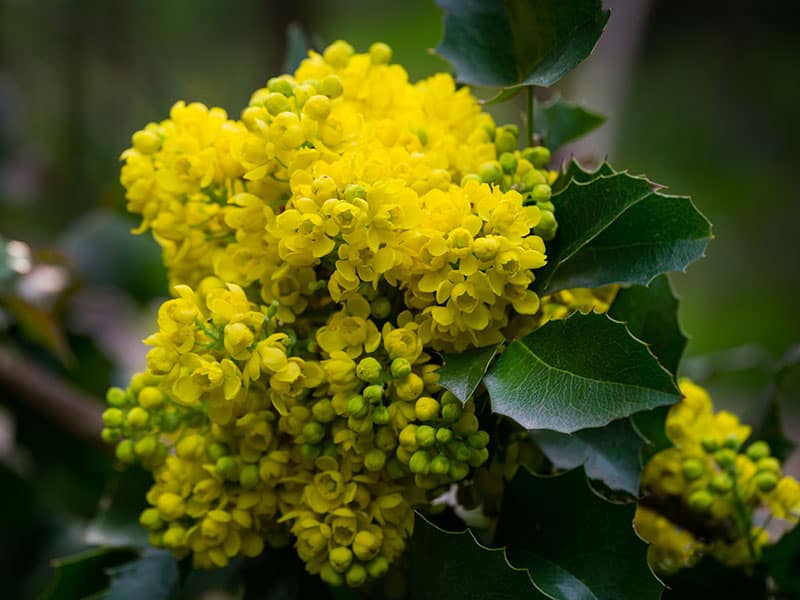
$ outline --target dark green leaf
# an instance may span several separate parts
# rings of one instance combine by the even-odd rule
[[[537,131],[542,135],[544,144],[552,151],[569,141],[579,138],[603,124],[605,120],[604,116],[586,109],[577,104],[565,101],[560,98],[555,99],[543,105],[538,102],[535,106],[535,123]]]
[[[778,585],[779,589],[788,597],[800,597],[800,526],[795,526],[794,529],[784,534],[782,538],[775,544],[764,549],[763,554],[763,561],[767,566],[768,572]]]
[[[498,350],[497,345],[469,350],[456,354],[448,354],[443,356],[444,365],[439,371],[439,383],[464,403],[472,395],[484,376],[488,367]]]
[[[609,489],[626,492],[633,496],[638,496],[640,475],[642,466],[640,454],[645,441],[634,428],[629,419],[619,419],[602,428],[583,429],[572,434],[566,434],[545,430],[535,430],[530,432],[533,438],[553,465],[557,468],[567,470],[583,465],[587,476],[591,479],[602,481]]]
[[[417,513],[414,533],[409,545],[409,575],[408,580],[410,596],[413,600],[470,600],[525,598],[546,598],[533,587],[527,570],[511,567],[502,549],[489,549],[478,543],[470,531],[452,533],[439,529]]]
[[[547,429],[568,433],[591,427],[599,427],[637,412],[676,402],[680,397],[671,375],[661,367],[645,345],[631,335],[624,325],[604,315],[577,313],[567,319],[550,322],[528,336],[512,343],[490,368],[484,380],[490,395],[493,411],[510,417],[527,429]]]
[[[445,11],[443,38],[435,51],[454,65],[459,82],[477,85],[508,87],[527,85],[551,86],[589,55],[607,22],[609,11],[602,11],[601,0],[577,0],[567,3],[557,0],[508,0],[504,3],[493,0],[437,0],[437,4]]]
[[[117,547],[135,547],[146,546],[148,542],[148,533],[139,523],[139,515],[148,506],[145,497],[147,491],[153,483],[153,476],[145,470],[130,468],[114,479],[101,500],[97,516],[90,522],[85,533],[85,540],[87,544]]]
[[[658,597],[662,587],[649,570],[646,560],[646,544],[637,537],[631,526],[635,508],[633,504],[619,505],[606,502],[592,492],[581,468],[557,477],[536,477],[523,468],[507,486],[497,534],[498,542],[506,545],[506,552],[512,565],[528,568],[536,585],[552,598],[568,600],[635,598],[641,600]]]
[[[648,411],[644,411],[632,415],[631,419],[634,426],[641,436],[649,442],[643,450],[642,455],[642,462],[645,463],[656,453],[672,446],[671,440],[667,437],[665,429],[665,423],[667,415],[669,411],[669,406],[662,406]]]
[[[795,443],[786,436],[783,430],[781,414],[783,405],[795,406],[800,397],[800,346],[796,346],[789,349],[778,363],[772,378],[763,397],[748,417],[748,421],[754,425],[750,440],[762,440],[768,443],[774,456],[783,461],[795,449]]]
[[[168,550],[152,550],[147,552],[139,559],[110,570],[111,584],[106,596],[106,600],[166,600],[178,583],[179,575],[178,565],[176,560]]]
[[[565,188],[570,182],[575,181],[582,183],[586,183],[602,176],[609,176],[616,173],[607,162],[603,162],[595,171],[587,171],[573,158],[566,166],[552,187],[553,193],[557,193]]]
[[[766,600],[774,597],[768,594],[763,573],[747,573],[744,569],[722,565],[709,557],[705,557],[695,566],[688,569],[682,569],[673,575],[665,576],[664,581],[666,588],[662,595],[662,600],[708,600],[712,598],[720,598],[758,600]]]
[[[702,257],[711,235],[710,224],[694,206],[688,197],[669,196],[661,193],[656,185],[644,178],[621,173],[600,177],[582,183],[576,178],[553,197],[559,228],[556,238],[548,248],[548,265],[540,271],[534,287],[543,295],[574,287],[594,288],[613,283],[646,285],[659,274],[670,271],[684,270],[690,263]]]
[[[610,317],[625,323],[632,334],[649,345],[650,349],[662,365],[673,374],[677,373],[679,363],[687,342],[687,338],[682,330],[678,321],[678,301],[673,292],[666,274],[657,277],[647,286],[634,286],[620,290],[609,312]]]
[[[284,73],[293,73],[304,59],[308,57],[308,52],[311,48],[311,44],[302,27],[299,23],[293,22],[286,27],[286,46],[283,66],[281,72]]]
[[[8,309],[22,329],[26,337],[44,347],[65,365],[71,365],[75,364],[75,358],[70,348],[63,330],[57,322],[51,313],[20,297],[8,294],[0,296],[0,305]]]
[[[13,273],[5,239],[0,235],[0,286],[4,286],[7,279],[10,279],[13,275]],[[4,291],[4,287],[0,287],[0,292]]]
[[[47,600],[73,600],[86,597],[101,591],[107,587],[109,579],[106,573],[106,569],[113,568],[128,560],[133,556],[130,551],[113,549],[97,549],[70,556],[53,560],[52,564],[56,571],[55,580],[44,596]]]

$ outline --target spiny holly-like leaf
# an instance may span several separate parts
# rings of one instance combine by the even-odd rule
[[[533,586],[527,570],[513,567],[508,562],[503,549],[490,549],[480,545],[470,531],[455,533],[443,531],[417,513],[409,553],[409,575],[410,597],[414,600],[473,600],[517,598],[540,599],[546,598]]]
[[[640,455],[645,441],[631,424],[630,419],[618,419],[604,427],[584,429],[571,434],[566,434],[545,430],[535,430],[530,432],[533,438],[553,465],[557,468],[567,470],[583,465],[588,478],[600,481],[612,490],[621,491],[638,497],[640,476],[642,465]]]
[[[139,559],[109,570],[111,584],[105,596],[105,600],[166,600],[177,585],[179,578],[178,562],[168,550],[149,550]]]
[[[626,598],[641,600],[658,598],[662,587],[649,570],[646,560],[646,544],[635,535],[632,524],[635,508],[633,504],[620,505],[606,502],[592,492],[581,468],[556,477],[536,477],[522,467],[506,489],[497,534],[498,543],[505,544],[510,563],[516,566],[528,568],[535,584],[551,598],[567,600],[582,599],[600,600]]]
[[[680,326],[678,319],[678,301],[665,274],[657,277],[647,286],[633,286],[620,290],[609,312],[612,318],[625,322],[631,333],[648,344],[660,363],[672,373],[676,375],[680,360],[687,343],[687,338]]]
[[[435,51],[454,65],[459,82],[477,85],[507,87],[530,85],[551,86],[589,55],[608,21],[609,11],[603,11],[600,0],[574,0],[570,3],[557,0],[437,0],[437,4],[445,11],[443,38]]]
[[[538,273],[534,288],[543,295],[574,287],[594,288],[613,283],[646,285],[660,273],[683,270],[692,262],[703,256],[711,234],[711,225],[687,197],[671,196],[661,193],[656,185],[642,177],[635,177],[623,172],[599,176],[582,183],[576,176],[567,186],[553,197],[559,228],[556,238],[548,248],[548,265]]]
[[[564,168],[562,173],[553,185],[552,188],[553,193],[557,193],[562,190],[570,183],[574,181],[585,183],[602,176],[609,176],[616,173],[607,162],[603,162],[595,171],[587,171],[573,158]]]
[[[100,548],[65,557],[54,559],[51,562],[56,571],[55,579],[43,597],[48,600],[73,600],[77,598],[84,598],[101,591],[107,587],[109,579],[106,570],[114,567],[132,558],[133,554],[127,550]]]
[[[661,366],[643,343],[632,336],[623,324],[604,315],[577,313],[567,319],[550,322],[528,336],[512,343],[490,368],[484,380],[490,395],[493,411],[510,417],[527,429],[546,429],[568,433],[591,427],[599,427],[637,412],[676,402],[681,397],[671,375]]]
[[[479,384],[498,349],[497,345],[469,350],[456,354],[448,354],[443,356],[444,366],[438,370],[439,384],[455,395],[461,402],[465,402],[473,393]]]
[[[577,104],[566,101],[558,97],[546,104],[535,104],[535,123],[537,131],[541,134],[545,145],[553,151],[565,143],[581,137],[598,127],[605,122],[605,117],[589,110]]]

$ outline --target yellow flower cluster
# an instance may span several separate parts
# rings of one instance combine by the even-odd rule
[[[794,523],[800,518],[800,484],[790,476],[782,476],[780,461],[770,455],[769,445],[761,441],[752,442],[744,451],[741,447],[750,435],[750,427],[740,423],[736,416],[726,411],[714,412],[711,400],[706,391],[686,379],[680,385],[685,398],[670,409],[666,423],[666,433],[675,446],[655,454],[646,465],[642,475],[643,498],[636,514],[636,529],[651,545],[649,552],[651,563],[658,570],[669,573],[692,564],[705,552],[727,565],[749,564],[757,560],[762,547],[770,541],[768,533],[753,522],[757,510]]]
[[[463,404],[438,385],[438,365],[429,351],[460,351],[503,341],[514,318],[542,315],[539,297],[529,289],[536,269],[546,264],[544,239],[552,239],[557,230],[550,185],[558,174],[545,169],[551,154],[542,146],[519,151],[516,126],[497,127],[466,88],[458,89],[450,75],[439,74],[413,85],[382,43],[359,55],[346,43],[337,41],[320,54],[311,51],[294,74],[274,78],[254,93],[240,120],[229,120],[222,109],[178,102],[167,119],[135,133],[121,173],[130,211],[143,217],[138,232],[150,230],[162,248],[174,297],[159,307],[158,332],[148,338],[147,371],[134,377],[128,389],[109,391],[104,434],[123,462],[139,461],[155,474],[141,521],[153,542],[203,567],[224,566],[235,556],[257,556],[267,544],[293,543],[308,569],[331,584],[357,586],[384,573],[402,551],[413,528],[414,510],[488,461],[489,434],[480,430],[473,399]]]

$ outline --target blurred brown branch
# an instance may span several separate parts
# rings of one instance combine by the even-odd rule
[[[97,399],[76,388],[62,378],[56,375],[24,356],[0,345],[0,387],[12,390],[32,407],[70,433],[82,439],[99,445],[101,441],[102,422],[101,418],[103,407]]]

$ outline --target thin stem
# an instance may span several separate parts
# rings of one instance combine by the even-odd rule
[[[534,144],[534,136],[535,132],[534,127],[534,86],[531,85],[526,87],[527,109],[527,144],[532,145]]]
[[[732,489],[735,507],[736,507],[747,545],[753,563],[757,563],[757,556],[751,530],[751,523],[752,519],[747,510],[740,494],[737,481],[735,464],[730,467],[729,473],[733,480],[733,487]]]

